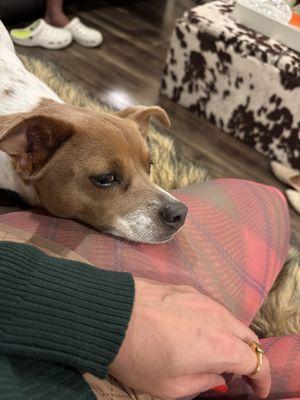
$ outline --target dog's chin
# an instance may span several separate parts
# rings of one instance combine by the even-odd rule
[[[159,244],[166,243],[172,240],[177,233],[178,231],[175,232],[171,234],[160,236],[153,236],[147,237],[144,235],[135,235],[129,234],[131,235],[125,234],[127,233],[120,232],[114,229],[112,229],[104,232],[108,234],[123,240],[141,244]]]
[[[151,241],[147,242],[142,242],[144,243],[153,244],[157,244],[166,243],[172,240],[176,234],[178,232],[176,232],[171,235],[161,238],[158,240]]]
[[[166,243],[172,240],[176,234],[176,233],[173,234],[162,238],[149,240],[146,239],[142,241],[135,241],[136,243],[151,244],[159,244]]]

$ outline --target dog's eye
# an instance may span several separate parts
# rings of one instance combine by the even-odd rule
[[[109,187],[119,183],[119,181],[117,177],[111,173],[105,173],[107,174],[102,174],[97,176],[93,176],[90,178],[92,181],[94,183],[98,186],[103,187]]]

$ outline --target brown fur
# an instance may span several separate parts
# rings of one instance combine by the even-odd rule
[[[177,201],[161,191],[149,179],[151,158],[145,139],[148,121],[151,116],[156,116],[165,126],[169,126],[169,120],[164,110],[158,107],[135,106],[116,114],[102,113],[44,99],[32,112],[4,116],[0,118],[0,148],[12,157],[17,171],[23,178],[31,182],[37,190],[41,204],[50,212],[60,217],[75,218],[90,224],[103,231],[113,232],[134,240],[138,240],[138,234],[123,235],[120,229],[130,232],[134,229],[126,226],[133,221],[138,226],[138,215],[130,216],[135,210],[140,210],[141,220],[148,222],[145,228],[153,231],[150,236],[145,231],[141,237],[148,241],[156,241],[165,240],[172,232],[172,228],[161,217],[161,208]],[[94,183],[93,177],[110,172],[119,178],[120,184],[110,188],[101,188]],[[119,228],[121,219],[123,227]],[[149,218],[153,221],[152,227]]]
[[[53,156],[58,148],[72,135],[74,131],[73,127],[61,120],[41,114],[37,115],[33,112],[24,114],[15,114],[4,117],[0,117],[0,131],[2,138],[0,144],[1,149],[13,157],[17,171],[26,177],[40,171]],[[24,151],[20,153],[20,146]]]

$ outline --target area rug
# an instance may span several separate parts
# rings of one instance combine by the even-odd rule
[[[278,336],[300,332],[300,252],[295,248],[291,248],[289,257],[268,297],[254,321],[252,327],[261,337]],[[160,132],[155,126],[151,125],[149,135],[149,143],[153,155],[154,163],[151,176],[153,181],[165,189],[169,190],[195,183],[204,181],[209,178],[207,168],[200,162],[188,159],[172,135]],[[80,86],[66,80],[57,70],[54,64],[48,63],[26,56],[20,56],[26,67],[49,86],[66,102],[74,105],[93,109],[100,112],[115,111],[102,104],[91,94]]]

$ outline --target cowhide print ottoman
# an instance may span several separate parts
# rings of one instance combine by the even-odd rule
[[[268,157],[298,169],[300,168],[300,54],[277,42],[236,23],[232,17],[234,0],[217,0],[196,7],[186,12],[177,22],[172,36],[161,87],[162,94],[198,115],[202,115],[228,133],[243,141]]]

